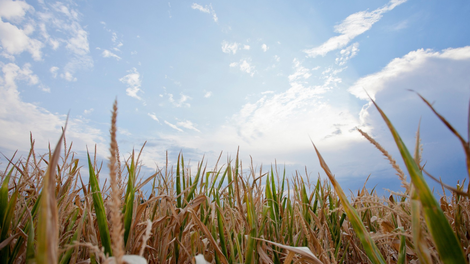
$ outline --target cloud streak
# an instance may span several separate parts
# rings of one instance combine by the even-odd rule
[[[203,7],[203,6],[196,3],[193,3],[191,6],[192,9],[201,11],[201,12],[209,14],[212,14],[213,19],[216,23],[218,20],[218,18],[211,4]]]
[[[120,57],[117,55],[113,53],[108,50],[104,50],[102,53],[102,55],[104,58],[108,58],[110,57],[114,58],[119,61],[120,59],[121,61],[121,57]]]
[[[340,24],[334,27],[336,33],[341,34],[331,38],[321,45],[311,49],[304,50],[308,57],[314,58],[318,56],[325,56],[328,52],[342,48],[346,46],[356,37],[367,31],[377,22],[382,18],[383,14],[394,9],[397,6],[408,1],[406,0],[393,0],[384,6],[370,12],[364,11],[355,13],[349,16]]]

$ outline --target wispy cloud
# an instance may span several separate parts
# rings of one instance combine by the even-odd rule
[[[212,92],[210,91],[204,91],[204,97],[206,98],[210,98],[212,96]]]
[[[336,58],[335,62],[340,66],[344,65],[350,59],[357,55],[357,54],[359,50],[359,43],[355,42],[357,43],[355,43],[340,51],[340,57]]]
[[[335,32],[340,33],[340,35],[331,38],[321,45],[312,49],[304,50],[308,57],[325,56],[328,52],[342,48],[348,45],[348,43],[356,37],[369,30],[372,26],[375,23],[381,19],[383,14],[394,9],[397,6],[407,1],[408,0],[392,0],[383,7],[377,9],[370,12],[364,11],[355,13],[349,16],[340,24],[335,27]]]
[[[38,77],[31,71],[31,65],[27,63],[20,67],[13,63],[0,65],[2,75],[0,79],[0,133],[3,137],[0,141],[0,147],[6,149],[13,150],[28,151],[30,147],[29,144],[30,131],[37,143],[34,147],[43,151],[47,149],[47,142],[53,142],[60,136],[61,128],[65,123],[66,115],[54,114],[43,108],[34,104],[22,101],[20,92],[18,89],[18,83],[33,85],[38,84]],[[75,118],[70,118],[68,123],[67,134],[68,139],[72,140],[78,149],[85,149],[86,145],[98,144],[99,148],[105,149],[104,143],[105,141],[101,134],[100,130],[90,126],[83,120]]]
[[[213,18],[213,19],[216,23],[218,20],[218,18],[212,6],[212,4],[204,6],[203,8],[203,6],[196,3],[193,3],[191,6],[192,9],[198,10],[205,13],[212,14]]]
[[[122,60],[120,59],[122,58],[117,55],[113,53],[108,50],[104,50],[102,53],[102,56],[105,58],[112,57],[118,60]]]
[[[251,66],[251,59],[249,58],[247,59],[242,59],[238,62],[234,62],[229,64],[230,67],[238,67],[242,72],[246,72],[247,73],[251,76],[253,77],[255,73],[255,68],[252,64]]]
[[[57,49],[61,43],[65,44],[65,48],[69,51],[68,61],[62,69],[61,77],[68,81],[76,81],[76,77],[73,77],[76,71],[80,69],[87,69],[93,67],[93,60],[89,53],[88,31],[81,25],[80,20],[81,14],[68,4],[57,2],[51,4],[40,4],[43,8],[44,12],[36,12],[38,19],[36,22],[39,26],[41,34],[52,47],[53,49]],[[54,37],[51,37],[47,31],[51,29],[55,32]]]
[[[204,7],[196,3],[193,3],[191,7],[193,9],[198,10],[205,13],[210,13],[210,10],[206,4],[206,7]]]
[[[159,122],[159,120],[155,114],[156,113],[148,113],[148,117],[149,116],[154,120],[158,122]]]
[[[263,52],[266,52],[269,48],[266,44],[262,44],[261,49],[262,47]]]
[[[311,75],[310,70],[302,66],[300,62],[297,58],[294,58],[293,63],[295,72],[292,74],[288,76],[288,78],[290,82],[295,81],[302,79],[308,79]]]
[[[193,130],[197,132],[199,132],[201,131],[197,129],[191,121],[187,120],[186,121],[182,121],[178,122],[177,123],[178,126]]]
[[[73,76],[71,72],[67,71],[63,72],[65,73],[60,74],[60,77],[70,82],[74,82],[77,81],[77,78]]]
[[[183,130],[178,127],[177,126],[173,124],[168,122],[169,121],[164,120],[165,125],[166,124],[172,128],[180,132],[183,132]]]
[[[137,70],[136,68],[133,68],[127,72],[129,73],[123,77],[119,79],[119,81],[127,85],[126,94],[131,97],[135,98],[139,100],[142,100],[142,98],[136,94],[143,91],[140,89],[142,80],[140,74]]]
[[[51,72],[53,78],[56,78],[57,77],[57,73],[59,69],[58,67],[54,66],[50,68],[50,72]]]
[[[191,97],[182,93],[181,92],[180,97],[178,100],[175,100],[173,94],[168,94],[169,99],[168,99],[174,106],[179,107],[188,107],[192,106],[187,102],[189,99],[193,99]]]
[[[231,43],[228,42],[224,40],[222,43],[222,47],[221,47],[223,52],[225,53],[229,53],[236,54],[237,50],[238,50],[238,46],[239,44],[235,42]]]

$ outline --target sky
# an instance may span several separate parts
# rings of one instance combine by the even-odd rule
[[[110,115],[114,99],[118,101],[118,144],[124,157],[147,142],[142,154],[143,166],[150,172],[164,165],[166,150],[173,165],[180,151],[193,166],[203,159],[211,168],[222,151],[221,163],[234,158],[238,148],[245,169],[252,163],[267,170],[273,163],[286,170],[289,177],[297,171],[312,178],[325,175],[319,165],[312,142],[316,145],[331,169],[345,189],[360,189],[369,175],[368,188],[399,190],[400,183],[391,166],[378,150],[360,135],[356,128],[367,132],[395,157],[405,169],[391,135],[365,92],[385,111],[409,148],[413,149],[417,129],[420,122],[423,154],[427,170],[451,186],[466,178],[464,152],[458,141],[419,98],[416,91],[433,103],[435,108],[466,138],[470,87],[470,2],[464,0],[448,1],[427,0],[281,1],[112,1],[20,1],[0,0],[0,152],[9,158],[17,150],[19,156],[25,156],[29,149],[31,132],[37,153],[46,153],[49,143],[56,144],[69,113],[66,135],[83,166],[87,148],[97,148],[99,159],[108,158]],[[1,155],[0,165],[4,167],[9,162]]]

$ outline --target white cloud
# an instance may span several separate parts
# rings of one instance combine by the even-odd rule
[[[87,55],[89,52],[88,34],[82,27],[79,22],[79,16],[78,12],[72,9],[60,2],[55,2],[57,3],[52,4],[52,9],[58,13],[62,13],[66,18],[65,20],[59,19],[57,15],[51,14],[43,14],[43,20],[52,22],[55,27],[63,30],[66,34],[68,38],[66,41],[66,48],[75,54],[81,56]]]
[[[248,45],[243,45],[243,49],[246,50],[250,50],[250,46]]]
[[[0,1],[0,17],[10,20],[14,22],[18,22],[22,21],[26,13],[26,12],[35,10],[34,9],[34,8],[25,2],[21,1],[16,1],[2,0],[4,1]]]
[[[212,14],[213,18],[213,19],[216,23],[218,20],[218,18],[211,4],[203,7],[203,6],[196,3],[193,3],[191,6],[192,9],[198,10],[205,13]]]
[[[253,77],[255,72],[255,68],[252,64],[251,66],[251,59],[249,58],[247,59],[242,59],[238,62],[233,62],[228,65],[231,67],[236,67],[238,66],[241,71],[244,72],[248,73],[249,75]]]
[[[344,65],[350,59],[357,55],[357,54],[359,50],[359,43],[355,42],[357,43],[355,43],[340,51],[340,57],[336,58],[335,62],[340,66]]]
[[[370,12],[364,11],[355,13],[349,16],[340,24],[335,27],[335,32],[340,33],[340,35],[331,38],[318,47],[317,47],[303,51],[310,57],[325,56],[328,52],[345,47],[351,41],[356,37],[369,30],[373,24],[380,20],[383,14],[393,9],[397,6],[407,1],[408,0],[392,0],[383,7],[377,9]]]
[[[277,55],[275,55],[274,58],[277,62],[280,62],[280,57]]]
[[[440,52],[436,52],[429,49],[426,50],[422,49],[410,52],[401,58],[396,58],[389,63],[384,69],[377,73],[369,75],[358,80],[353,86],[349,88],[349,92],[361,99],[366,100],[369,99],[364,90],[365,89],[374,100],[377,93],[385,89],[392,82],[410,74],[421,70],[427,67],[431,68],[433,60],[443,60],[448,62],[457,61],[466,61],[470,60],[470,46],[465,47],[452,49],[447,49]],[[438,76],[448,74],[447,69],[444,68],[439,71],[434,70],[433,76]],[[408,87],[412,90],[424,85],[418,83],[416,88]]]
[[[169,100],[174,106],[179,107],[190,107],[190,105],[187,101],[192,98],[182,93],[180,95],[180,99],[176,100],[173,98],[173,94],[168,94],[169,98]]]
[[[193,130],[197,132],[199,132],[201,131],[197,129],[191,121],[185,120],[187,121],[182,121],[177,123],[178,126]]]
[[[172,124],[165,120],[164,119],[164,123],[171,127],[172,128],[180,132],[183,132],[183,130],[176,126],[177,125]]]
[[[85,29],[80,23],[80,14],[73,8],[61,2],[55,2],[48,7],[43,9],[43,12],[36,12],[37,20],[36,22],[39,26],[40,32],[42,36],[53,49],[57,49],[61,43],[65,44],[65,47],[69,52],[67,56],[68,61],[63,68],[62,78],[70,81],[77,80],[73,76],[77,70],[92,68],[93,66],[93,60],[89,54],[88,32]],[[51,28],[54,33],[54,37],[51,37],[48,33],[48,28]]]
[[[120,127],[118,129],[118,133],[119,133],[126,136],[132,136],[132,132],[131,134],[127,129]]]
[[[45,109],[34,104],[22,101],[18,87],[18,85],[24,86],[24,81],[30,85],[38,84],[38,78],[32,71],[29,64],[25,64],[22,68],[13,63],[4,64],[0,63],[1,70],[3,74],[0,78],[0,132],[2,136],[0,143],[0,147],[6,149],[13,151],[17,149],[21,151],[28,151],[30,147],[29,144],[30,130],[36,142],[35,148],[41,151],[46,151],[48,142],[55,144],[61,133],[61,127],[65,125],[65,121],[66,115],[53,114]],[[84,120],[70,118],[66,133],[67,139],[74,142],[74,146],[77,151],[84,151],[86,145],[92,146],[98,143],[98,148],[102,151],[106,150],[104,143],[105,141],[101,134],[100,130],[89,126]],[[68,108],[62,111],[67,112]]]
[[[238,50],[238,46],[239,44],[235,42],[234,43],[230,43],[226,41],[223,41],[222,43],[222,47],[221,47],[223,52],[225,53],[229,53],[236,54],[237,50]]]
[[[288,78],[290,82],[295,81],[301,79],[308,79],[311,75],[310,70],[302,66],[300,62],[297,58],[294,58],[293,62],[295,71],[294,73],[288,76]]]
[[[193,9],[198,10],[205,13],[210,13],[210,8],[209,10],[208,6],[204,7],[196,3],[193,3],[191,7]]]
[[[262,44],[262,46],[261,47],[264,52],[266,52],[269,48],[266,44]]]
[[[429,171],[434,171],[430,166],[439,166],[436,164],[452,164],[457,160],[461,160],[463,165],[461,147],[454,137],[415,93],[406,90],[411,89],[419,93],[430,101],[439,113],[443,115],[461,134],[465,134],[467,130],[468,112],[468,106],[470,76],[468,72],[470,68],[470,46],[448,49],[440,51],[425,50],[421,49],[410,52],[403,57],[394,59],[383,69],[378,72],[359,79],[348,91],[365,102],[359,115],[361,125],[369,129],[368,133],[379,138],[382,145],[390,145],[392,150],[396,148],[384,123],[378,112],[370,102],[363,89],[365,89],[383,110],[400,134],[404,142],[412,149],[419,120],[421,120],[421,131],[423,147],[424,161]],[[452,179],[454,183],[461,176],[454,176],[450,173],[442,175],[448,182]]]
[[[84,112],[85,115],[91,114],[94,110],[95,109],[91,108],[89,109],[85,109]]]
[[[120,59],[122,58],[117,55],[113,53],[108,50],[104,50],[102,53],[102,56],[106,58],[111,57],[116,58],[118,60],[122,60]]]
[[[73,76],[71,72],[67,71],[66,71],[60,75],[60,77],[70,82],[74,81],[73,82],[77,81],[77,78]]]
[[[23,1],[13,1],[5,0],[0,2],[0,42],[3,50],[0,54],[4,57],[14,61],[14,56],[20,54],[25,51],[29,52],[34,60],[39,60],[42,58],[42,54],[41,50],[43,46],[43,43],[36,39],[30,38],[29,35],[34,31],[34,27],[30,24],[24,25],[23,29],[9,22],[2,21],[5,19],[15,23],[19,23],[23,21],[27,12],[34,12],[34,8]]]
[[[57,77],[57,73],[59,69],[58,67],[54,66],[50,68],[50,72],[51,72],[53,78],[56,78]]]
[[[43,84],[40,84],[38,85],[39,87],[43,92],[50,93],[51,91],[50,87],[47,86]]]
[[[212,96],[212,92],[210,91],[205,91],[204,96],[206,98],[210,98]]]
[[[140,89],[141,85],[141,81],[142,82],[140,74],[137,70],[136,68],[133,68],[127,72],[129,73],[123,77],[119,79],[119,81],[127,85],[126,94],[131,97],[138,99],[138,100],[142,100],[142,98],[136,94],[139,92],[144,92]]]
[[[159,120],[155,114],[156,113],[148,113],[148,117],[149,116],[154,120],[158,122],[159,122]]]

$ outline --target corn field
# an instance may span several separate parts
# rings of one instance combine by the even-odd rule
[[[347,196],[344,192],[317,148],[313,148],[328,179],[311,181],[301,174],[289,175],[274,168],[264,171],[255,169],[253,165],[244,167],[238,156],[224,164],[219,161],[213,168],[207,168],[202,160],[193,171],[186,165],[183,154],[179,154],[175,170],[168,162],[151,176],[144,179],[140,178],[140,153],[133,153],[124,159],[120,155],[116,138],[117,102],[113,107],[110,132],[109,177],[100,185],[100,167],[93,153],[87,157],[89,180],[84,182],[80,173],[79,161],[65,139],[66,127],[57,145],[43,156],[35,152],[33,138],[29,155],[22,159],[9,158],[6,170],[0,174],[0,263],[224,263],[326,263],[467,263],[470,255],[470,194],[463,185],[454,187],[441,183],[444,196],[437,198],[427,185],[425,178],[432,180],[432,175],[427,176],[421,160],[419,129],[413,152],[409,151],[383,111],[376,107],[392,134],[406,167],[403,171],[385,149],[365,132],[357,130],[367,139],[388,159],[395,170],[405,191],[401,193],[392,193],[387,197],[379,197],[375,191],[364,188]],[[465,151],[468,171],[470,171],[470,144],[422,97],[424,102],[460,140]],[[143,186],[151,185],[150,197],[143,194]]]

